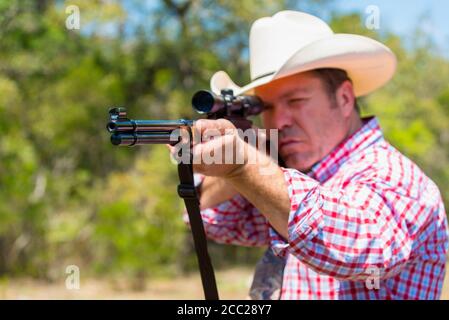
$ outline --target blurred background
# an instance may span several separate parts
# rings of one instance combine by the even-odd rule
[[[190,107],[191,96],[196,90],[208,88],[209,78],[216,70],[225,69],[238,84],[248,83],[248,31],[253,20],[286,9],[297,9],[317,15],[330,23],[335,32],[354,33],[370,36],[383,42],[397,54],[399,65],[395,77],[388,85],[361,101],[363,115],[377,114],[387,138],[392,144],[417,163],[438,185],[449,209],[449,23],[444,14],[449,12],[449,4],[438,1],[368,1],[208,0],[100,1],[0,0],[0,299],[67,298],[87,298],[202,299],[203,295],[190,233],[182,221],[183,204],[176,194],[177,173],[164,146],[120,148],[111,146],[106,128],[108,107],[125,105],[133,118],[161,119],[196,118]],[[254,266],[264,249],[226,246],[210,243],[210,253],[218,274],[219,291],[224,298],[245,299]],[[79,287],[74,288],[67,281],[79,274]],[[447,281],[443,298],[449,298]]]

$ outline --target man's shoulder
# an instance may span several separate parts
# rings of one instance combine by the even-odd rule
[[[374,187],[402,194],[412,198],[417,198],[422,197],[424,193],[432,192],[435,196],[440,197],[438,188],[434,182],[428,177],[418,165],[387,142],[383,142],[375,145],[361,152],[354,154],[345,166],[349,171],[344,175],[349,179],[369,184]]]

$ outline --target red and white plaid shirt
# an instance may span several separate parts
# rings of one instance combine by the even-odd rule
[[[269,224],[264,216],[250,203],[240,195],[213,208],[203,210],[202,215],[207,236],[218,242],[248,246],[270,246],[276,254],[287,258],[281,291],[281,299],[439,299],[445,272],[446,255],[448,248],[448,228],[446,215],[438,188],[417,166],[385,141],[376,118],[365,119],[365,125],[313,167],[307,175],[294,169],[282,168],[291,201],[288,229],[288,239],[284,239]]]

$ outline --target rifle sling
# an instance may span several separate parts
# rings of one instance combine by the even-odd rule
[[[192,164],[192,160],[187,164],[180,162],[178,165],[178,172],[180,183],[178,186],[178,194],[184,201],[188,214],[193,238],[199,266],[205,298],[207,300],[219,300],[218,292],[213,268],[207,248],[207,242],[200,210],[198,195],[194,183]]]

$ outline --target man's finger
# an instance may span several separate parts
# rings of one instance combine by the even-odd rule
[[[169,144],[166,144],[166,145],[168,148],[171,154],[172,153],[173,153],[175,148],[173,148],[175,147]]]
[[[225,129],[235,129],[235,126],[229,120],[223,119],[209,120],[211,119],[200,119],[194,122],[194,129],[202,133],[205,131],[214,129],[217,130],[217,129],[224,133]]]

